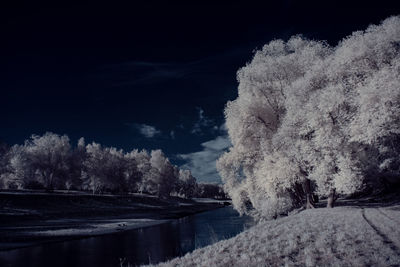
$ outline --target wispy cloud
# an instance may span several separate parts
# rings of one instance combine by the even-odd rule
[[[152,138],[156,136],[161,134],[161,131],[157,129],[153,126],[145,124],[142,124],[130,123],[129,126],[136,130],[142,135],[147,138]]]
[[[203,61],[196,61],[185,63],[159,62],[133,61],[109,66],[107,66],[115,71],[123,73],[129,73],[130,75],[120,77],[120,81],[114,83],[114,86],[121,86],[143,84],[153,84],[162,82],[173,79],[181,79],[192,75],[205,74],[211,71],[203,67]]]
[[[209,127],[213,122],[211,119],[207,118],[204,114],[204,110],[201,108],[197,108],[198,112],[198,119],[194,124],[191,131],[192,134],[201,134],[202,132],[202,128],[205,127]],[[215,127],[211,128],[214,129],[214,128]]]
[[[234,48],[218,54],[195,60],[183,62],[173,62],[169,61],[165,62],[149,61],[131,61],[114,64],[110,64],[102,66],[103,71],[102,76],[111,74],[112,82],[113,86],[118,87],[122,86],[158,84],[170,80],[186,78],[194,79],[195,78],[203,80],[206,77],[215,75],[216,71],[221,69],[221,66],[225,66],[244,54],[249,53],[250,48],[243,49],[239,48]]]
[[[178,157],[186,162],[181,167],[186,169],[190,169],[195,177],[200,181],[207,182],[220,182],[221,180],[219,175],[216,169],[216,161],[231,145],[229,138],[224,130],[225,134],[216,137],[216,138],[208,141],[201,144],[202,150],[196,152],[185,154],[179,154]]]

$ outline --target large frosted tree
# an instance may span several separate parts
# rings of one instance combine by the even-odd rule
[[[241,212],[248,212],[251,206],[266,216],[275,216],[278,210],[285,210],[292,206],[290,190],[297,183],[302,183],[306,178],[300,166],[303,162],[293,164],[297,159],[285,150],[280,142],[274,142],[274,137],[279,130],[285,117],[288,95],[297,80],[305,75],[312,66],[321,62],[329,51],[325,43],[309,41],[297,36],[292,38],[286,43],[280,40],[273,41],[255,54],[252,62],[238,71],[239,95],[237,99],[227,104],[225,111],[227,129],[233,145],[229,152],[222,156],[217,165],[225,185],[226,190],[230,193],[236,208]]]
[[[332,207],[336,192],[349,194],[365,188],[367,178],[373,181],[376,174],[389,173],[392,180],[399,175],[399,83],[400,17],[391,17],[378,26],[371,26],[364,32],[357,32],[346,38],[335,47],[330,47],[326,43],[307,40],[299,36],[293,37],[287,42],[274,40],[255,53],[253,60],[238,72],[238,98],[227,104],[225,111],[226,123],[233,146],[216,164],[235,206],[239,211],[270,217],[276,216],[298,205],[299,195],[305,195],[308,207],[313,207],[312,196],[313,188],[320,196],[328,196],[328,205]],[[376,172],[371,175],[371,166]]]

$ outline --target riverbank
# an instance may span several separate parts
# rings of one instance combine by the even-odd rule
[[[234,237],[194,251],[184,256],[156,266],[273,266],[341,266],[345,265],[352,266],[400,266],[400,201],[380,203],[382,202],[351,200],[343,200],[338,202],[339,206],[332,209],[322,208],[308,210],[275,220],[260,223]]]
[[[0,192],[0,250],[5,250],[35,245],[49,242],[66,240],[113,233],[160,224],[170,220],[217,208],[223,207],[223,203],[215,202],[201,202],[174,197],[169,199],[159,199],[153,196],[136,194],[132,195],[93,195],[87,194],[23,192]]]

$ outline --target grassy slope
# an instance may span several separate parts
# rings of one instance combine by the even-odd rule
[[[345,203],[346,205],[330,209],[322,208],[303,211],[297,214],[271,221],[261,223],[235,237],[195,251],[184,256],[158,266],[300,266],[400,266],[400,203],[384,206],[380,204],[356,203]]]

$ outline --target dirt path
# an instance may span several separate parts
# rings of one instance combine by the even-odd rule
[[[384,244],[390,248],[393,252],[400,256],[400,225],[395,219],[391,217],[387,214],[388,210],[381,208],[362,208],[362,215],[364,219],[368,224],[375,232],[377,236],[376,238],[381,238]],[[399,214],[396,215],[399,216]]]

